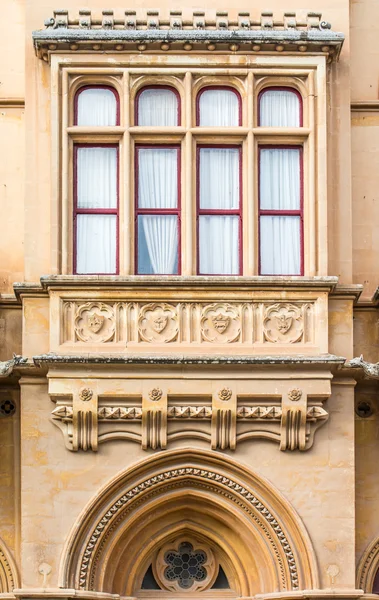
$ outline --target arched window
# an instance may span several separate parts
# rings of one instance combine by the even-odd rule
[[[278,87],[265,89],[260,93],[258,102],[259,120],[259,125],[263,127],[298,127],[302,126],[302,102],[300,94],[296,90],[289,88],[282,88]]]
[[[209,87],[201,90],[197,97],[197,103],[196,120],[198,126],[221,127],[233,127],[241,125],[241,98],[237,91],[232,88],[222,87]]]
[[[108,86],[87,86],[79,89],[75,98],[75,113],[74,124],[80,126],[112,126],[119,125],[119,100],[117,92],[112,88]]]
[[[180,100],[178,92],[174,88],[161,86],[150,86],[144,88],[137,93],[136,104],[136,125],[143,126],[176,126],[180,125]]]

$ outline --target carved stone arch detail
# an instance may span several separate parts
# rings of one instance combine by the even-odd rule
[[[357,588],[363,589],[365,593],[372,593],[375,577],[379,567],[379,537],[376,537],[369,545],[364,552],[359,563],[357,571]]]
[[[248,596],[266,592],[318,588],[318,574],[313,548],[303,524],[291,505],[264,479],[230,458],[209,451],[181,449],[154,456],[137,464],[115,478],[100,491],[78,519],[67,542],[62,558],[60,574],[60,586],[84,590],[103,591],[133,596],[136,589],[127,589],[123,586],[138,580],[137,568],[140,562],[146,567],[149,556],[147,552],[157,551],[157,544],[164,544],[173,530],[182,532],[183,528],[191,535],[196,532],[207,542],[230,557],[230,569],[238,595]],[[128,552],[120,562],[126,547]],[[133,557],[128,567],[128,555]],[[150,542],[156,545],[147,548]],[[143,535],[149,535],[144,542]]]
[[[10,552],[7,548],[4,542],[0,539],[0,594],[5,593],[11,593],[13,589],[19,587],[19,580],[17,568],[15,563]]]

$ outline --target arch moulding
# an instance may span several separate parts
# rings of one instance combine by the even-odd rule
[[[13,589],[19,587],[19,583],[18,572],[16,565],[12,557],[11,553],[1,538],[0,539],[0,593],[9,593],[13,591]]]
[[[225,566],[231,585],[238,595],[249,596],[260,593],[318,588],[318,574],[315,556],[309,537],[301,520],[287,500],[267,481],[239,463],[215,452],[190,449],[182,449],[158,454],[133,466],[115,477],[101,490],[80,515],[67,541],[62,557],[60,573],[60,587],[119,594],[125,596],[133,595],[140,588],[141,578],[160,546],[180,535],[194,535],[213,547],[225,560]]]
[[[379,539],[377,536],[368,546],[363,554],[358,566],[357,573],[357,587],[364,590],[365,593],[372,593],[375,577],[379,567]]]

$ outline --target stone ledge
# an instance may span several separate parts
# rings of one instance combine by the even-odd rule
[[[84,50],[92,52],[101,51],[132,51],[136,52],[153,51],[163,51],[190,52],[194,45],[195,51],[250,52],[283,52],[320,53],[328,56],[328,60],[338,59],[344,39],[344,33],[332,31],[329,23],[323,20],[320,12],[308,12],[306,21],[297,19],[296,13],[285,13],[282,21],[274,20],[273,13],[269,11],[262,12],[259,21],[251,21],[249,12],[240,12],[237,20],[230,20],[227,12],[218,11],[213,19],[205,18],[205,11],[194,11],[192,20],[183,20],[181,11],[171,11],[169,19],[161,18],[157,10],[146,12],[143,19],[137,18],[135,10],[126,10],[123,18],[115,18],[113,10],[104,9],[101,19],[93,18],[90,10],[79,10],[79,18],[70,16],[67,10],[54,10],[54,16],[45,21],[46,29],[32,32],[36,55],[47,61],[51,52]]]
[[[36,366],[45,365],[64,364],[135,365],[163,364],[174,365],[254,365],[262,366],[281,365],[343,365],[346,358],[328,354],[314,356],[302,355],[284,356],[276,355],[254,356],[236,356],[214,355],[210,354],[204,355],[190,355],[176,354],[170,355],[148,354],[129,355],[105,354],[98,355],[82,353],[79,355],[61,355],[52,353],[34,356],[33,361]]]

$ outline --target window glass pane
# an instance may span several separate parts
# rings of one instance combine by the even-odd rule
[[[117,208],[117,149],[108,147],[80,147],[77,151],[77,202],[78,208]]]
[[[260,208],[264,210],[298,210],[300,207],[300,152],[299,148],[289,149],[265,149],[260,149]]]
[[[115,94],[111,90],[103,88],[97,88],[89,88],[79,92],[77,99],[77,115],[76,124],[82,126],[113,126],[117,124],[117,102]]]
[[[139,96],[138,101],[138,125],[143,126],[175,126],[179,125],[178,120],[178,99],[176,94],[171,90],[163,88],[144,89]]]
[[[300,217],[296,216],[271,216],[265,215],[260,217],[260,252],[261,270],[260,274],[265,275],[301,275],[300,247]]]
[[[178,149],[150,148],[142,148],[137,150],[138,154],[138,208],[150,209],[176,208],[178,204]]]
[[[259,104],[260,116],[260,126],[273,127],[300,127],[300,101],[298,96],[295,92],[288,90],[268,90],[261,95]]]
[[[116,255],[117,219],[116,215],[77,214],[77,250],[76,273],[108,273],[112,274],[116,273]]]
[[[199,215],[199,274],[239,275],[239,217],[234,215]]]
[[[200,148],[200,209],[217,209],[219,210],[238,209],[240,202],[240,167],[239,162],[240,153],[238,148]]]
[[[239,126],[240,122],[239,113],[239,102],[237,94],[231,90],[221,89],[208,89],[199,94],[199,126]]]
[[[138,215],[138,274],[178,274],[178,219],[176,215]]]

